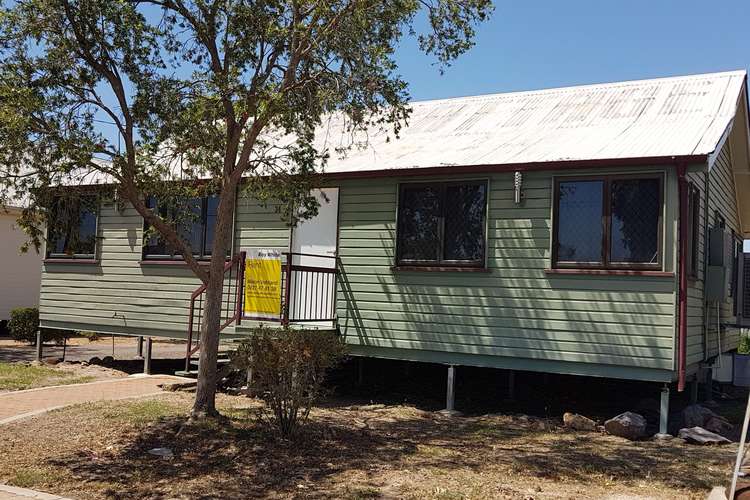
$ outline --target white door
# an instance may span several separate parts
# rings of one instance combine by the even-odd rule
[[[333,303],[336,284],[335,274],[324,272],[328,269],[336,269],[336,259],[338,224],[338,208],[339,188],[324,188],[314,190],[313,194],[318,199],[319,205],[318,213],[315,217],[302,221],[293,229],[291,250],[293,254],[292,264],[300,267],[293,271],[290,296],[290,317],[292,321],[308,322],[315,326],[329,326],[331,321],[313,321],[331,318],[336,305]]]

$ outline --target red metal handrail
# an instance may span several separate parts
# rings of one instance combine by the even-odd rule
[[[244,273],[245,252],[240,252],[232,257],[232,259],[226,262],[223,269],[224,281],[222,285],[222,305],[221,313],[224,313],[223,296],[227,295],[227,302],[231,299],[233,282],[232,277],[233,269],[237,266],[237,271],[234,276],[235,304],[226,310],[233,312],[232,316],[228,317],[219,327],[219,333],[233,323],[241,321],[242,301],[242,284]],[[202,284],[191,294],[189,310],[185,370],[189,372],[190,364],[190,359],[200,348],[200,326],[202,322],[203,302],[202,298],[207,288],[207,284]],[[196,301],[199,301],[198,314],[198,326],[197,335],[195,335]],[[228,293],[224,294],[224,288],[228,285]],[[196,342],[193,346],[193,336],[196,336]],[[227,274],[230,275],[227,281]]]

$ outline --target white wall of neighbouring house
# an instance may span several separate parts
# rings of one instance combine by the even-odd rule
[[[15,225],[17,214],[12,212],[6,213],[0,210],[0,320],[9,320],[10,310],[17,307],[33,307],[38,306],[41,275],[42,256],[32,249],[22,255],[19,250],[26,237],[22,230]]]

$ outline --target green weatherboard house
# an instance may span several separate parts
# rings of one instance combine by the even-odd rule
[[[718,352],[736,348],[738,341],[739,266],[742,239],[750,237],[750,165],[746,73],[741,71],[419,102],[399,138],[386,141],[386,133],[375,129],[343,158],[333,153],[323,177],[320,215],[290,230],[273,209],[241,197],[236,205],[233,260],[227,262],[225,337],[247,334],[257,320],[241,316],[241,253],[261,249],[283,251],[282,320],[301,327],[338,328],[354,355],[494,368],[629,379],[684,385],[708,367]],[[141,336],[187,338],[195,349],[201,306],[200,282],[158,241],[143,241],[143,220],[133,209],[104,203],[96,213],[81,213],[79,248],[68,248],[64,235],[51,235],[42,274],[40,309],[42,326]],[[203,222],[193,226],[193,248],[202,256],[210,241],[214,199],[196,200]],[[320,130],[320,147],[332,150],[352,139],[334,117]]]

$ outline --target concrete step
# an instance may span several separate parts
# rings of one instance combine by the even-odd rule
[[[199,360],[196,358],[191,358],[189,363],[190,369],[188,370],[182,370],[175,372],[175,375],[187,377],[192,378],[196,378],[198,373]],[[230,360],[227,358],[218,358],[217,361],[217,368],[221,368],[229,364]]]
[[[220,358],[218,359],[217,360],[217,366],[221,367],[229,363],[231,359],[227,358]],[[199,364],[199,360],[196,358],[191,358],[190,363],[189,361],[190,366],[193,366],[197,367]]]

